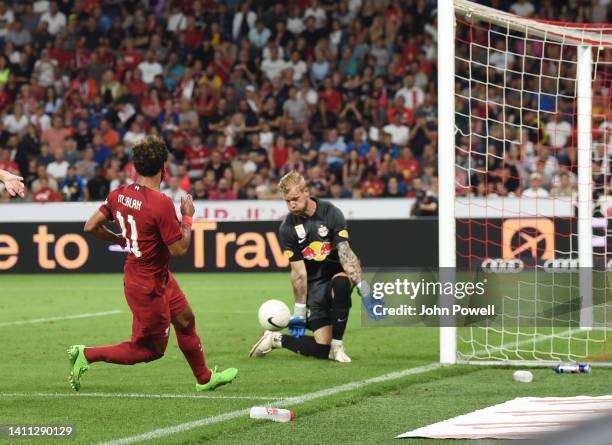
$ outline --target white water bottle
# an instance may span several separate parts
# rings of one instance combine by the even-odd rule
[[[263,407],[255,406],[250,409],[250,418],[255,419],[262,419],[271,420],[277,422],[287,422],[295,420],[295,413],[291,410],[269,407]]]

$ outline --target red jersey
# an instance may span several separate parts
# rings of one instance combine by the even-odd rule
[[[41,188],[35,192],[33,194],[32,198],[33,202],[44,203],[46,202],[61,201],[63,200],[60,194],[55,192],[53,189],[47,186],[48,187]]]
[[[210,154],[208,149],[203,145],[197,146],[189,146],[186,151],[185,158],[189,170],[202,170],[206,167]]]
[[[4,161],[0,162],[0,169],[2,169],[10,172],[11,173],[18,175],[20,174],[19,166],[18,165],[15,161],[9,161],[11,160],[7,161]]]
[[[100,209],[107,219],[116,221],[121,230],[122,237],[126,239],[128,254],[126,266],[131,266],[131,270],[153,275],[161,278],[167,275],[170,253],[167,246],[182,238],[181,228],[172,200],[162,193],[137,184],[133,184],[120,187],[110,193]]]

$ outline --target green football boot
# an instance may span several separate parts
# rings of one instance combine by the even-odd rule
[[[70,385],[75,391],[79,391],[81,386],[81,382],[80,380],[83,375],[89,368],[89,364],[84,354],[85,345],[73,345],[67,349],[70,365],[70,370],[69,379]]]
[[[196,384],[196,391],[200,392],[201,391],[213,390],[220,386],[230,383],[236,378],[238,371],[236,368],[229,368],[221,372],[217,372],[216,366],[212,372],[210,380],[205,384]]]

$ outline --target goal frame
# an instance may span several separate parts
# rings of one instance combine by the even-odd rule
[[[592,48],[596,46],[612,46],[612,34],[604,34],[603,30],[611,31],[612,26],[559,23],[521,17],[465,0],[438,0],[438,60],[445,63],[438,63],[438,139],[439,215],[439,264],[441,281],[453,281],[455,277],[456,259],[455,172],[455,14],[484,19],[488,22],[556,42],[577,47],[577,105],[578,237],[578,256],[581,303],[580,318],[580,331],[593,329],[592,287],[593,248],[592,243],[592,220],[593,216],[591,151],[592,133]],[[440,329],[439,349],[440,353],[439,361],[443,364],[457,364],[457,328],[446,323]],[[547,366],[554,362],[530,360],[520,361],[480,361],[468,363],[482,364]],[[448,301],[440,301],[440,306],[452,304]]]

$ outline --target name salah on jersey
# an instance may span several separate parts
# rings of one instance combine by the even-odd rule
[[[128,208],[134,209],[135,210],[140,211],[142,205],[142,201],[136,199],[128,196],[126,197],[125,195],[119,194],[117,199],[118,203]]]

